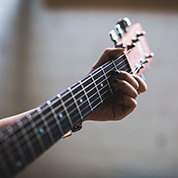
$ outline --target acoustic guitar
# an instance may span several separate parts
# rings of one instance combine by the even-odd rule
[[[150,50],[145,37],[145,33],[140,24],[131,25],[128,17],[118,21],[115,27],[115,30],[110,31],[110,37],[116,47],[126,46],[125,50],[123,54],[115,59],[108,62],[98,68],[94,71],[83,78],[56,96],[40,106],[33,112],[9,127],[0,133],[0,178],[12,177],[21,171],[47,150],[67,133],[75,128],[75,126],[79,123],[89,114],[112,95],[115,89],[110,84],[109,80],[111,76],[111,71],[116,70],[121,70],[141,76],[153,60],[153,54]]]

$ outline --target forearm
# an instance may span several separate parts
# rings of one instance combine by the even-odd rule
[[[0,120],[0,133],[2,131],[10,125],[14,124],[16,122],[24,117],[28,114],[32,112],[33,111],[35,110],[33,109],[28,111],[27,111],[16,115],[1,119]]]

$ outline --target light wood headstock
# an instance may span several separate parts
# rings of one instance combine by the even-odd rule
[[[145,36],[146,32],[144,31],[143,31],[142,27],[139,23],[132,25],[131,24],[129,19],[127,18],[123,18],[125,19],[120,20],[116,23],[115,30],[112,30],[110,33],[110,37],[111,39],[114,43],[115,47],[125,47],[125,51],[124,52],[127,58],[131,68],[132,72],[140,76],[141,76],[150,64],[152,62],[154,54],[151,51],[149,47]]]

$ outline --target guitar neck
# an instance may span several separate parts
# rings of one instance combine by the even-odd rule
[[[39,107],[32,113],[28,115],[21,120],[16,123],[0,133],[0,177],[11,177],[15,175],[43,153],[62,137],[70,130],[74,128],[74,126],[85,118],[89,114],[98,106],[108,98],[113,93],[113,89],[109,83],[110,71],[115,70],[123,70],[131,73],[131,69],[125,54],[116,59],[108,62],[94,71],[90,74],[67,89],[63,92],[59,94]]]

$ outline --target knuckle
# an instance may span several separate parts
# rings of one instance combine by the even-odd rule
[[[138,90],[139,90],[139,85],[137,81],[135,84],[135,89]]]
[[[111,49],[110,48],[106,48],[104,51],[105,54],[107,54],[111,52]]]
[[[135,99],[138,95],[138,94],[135,90],[135,92],[133,92],[133,96]]]
[[[124,80],[120,80],[120,85],[124,88],[126,88],[128,85],[126,81]]]
[[[122,71],[122,74],[124,78],[127,78],[129,75],[130,74],[125,71]]]

